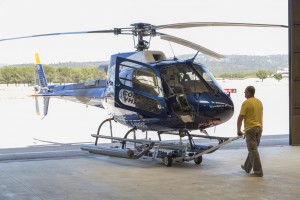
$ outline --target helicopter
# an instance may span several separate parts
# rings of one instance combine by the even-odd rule
[[[161,25],[154,25],[146,23],[135,23],[126,28],[117,28],[105,30],[53,33],[35,35],[1,39],[1,41],[50,36],[78,34],[98,34],[111,33],[115,35],[133,35],[135,51],[115,54],[111,56],[107,71],[107,78],[103,80],[96,80],[73,84],[63,85],[48,85],[44,69],[37,53],[36,58],[39,85],[33,97],[44,97],[44,115],[47,115],[50,97],[61,98],[105,109],[111,117],[101,122],[96,134],[91,135],[96,138],[94,145],[83,145],[80,149],[95,153],[133,159],[137,159],[145,156],[154,159],[161,159],[166,166],[171,166],[174,161],[183,162],[193,160],[197,164],[201,164],[203,154],[211,153],[223,146],[240,138],[240,136],[231,138],[209,136],[205,129],[225,123],[234,115],[234,104],[229,94],[220,86],[214,76],[203,64],[194,61],[199,52],[219,59],[224,58],[224,56],[190,41],[160,32],[161,29],[181,29],[214,26],[268,27],[273,28],[286,28],[286,25],[238,23],[212,22],[192,22]],[[157,36],[164,40],[176,43],[198,51],[193,58],[182,60],[175,58],[167,58],[162,51],[149,50],[151,38]],[[123,138],[113,136],[112,129],[112,121],[120,123],[130,128],[125,134]],[[136,130],[157,132],[159,138],[158,142],[147,138],[143,140],[136,139]],[[206,138],[218,140],[219,144],[215,146],[195,144],[193,138]],[[113,142],[121,142],[119,147],[111,147],[98,145],[98,138],[109,139]],[[180,139],[179,143],[168,142],[160,140],[162,134],[178,135]],[[99,134],[104,123],[110,123],[110,136]],[[199,130],[201,134],[191,134],[194,130]],[[187,143],[181,142],[184,137],[189,138]],[[128,148],[127,143],[134,143],[133,147]],[[133,139],[128,138],[129,133],[133,133]]]

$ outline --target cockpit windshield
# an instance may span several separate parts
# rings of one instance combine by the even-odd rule
[[[165,93],[169,96],[180,93],[198,93],[209,92],[210,90],[208,84],[204,82],[207,81],[211,81],[210,76],[206,74],[203,70],[201,71],[197,71],[201,69],[201,68],[196,69],[198,70],[196,71],[201,75],[201,77],[197,74],[195,72],[192,68],[192,67],[185,63],[176,63],[176,64],[169,66],[162,70],[162,73],[163,85]]]
[[[216,91],[221,90],[224,92],[225,92],[222,88],[218,83],[211,72],[204,66],[199,65],[197,64],[193,64],[194,68],[198,71],[199,75],[200,73],[204,79],[209,85],[211,87]]]

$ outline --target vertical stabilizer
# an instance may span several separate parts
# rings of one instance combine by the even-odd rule
[[[43,66],[40,62],[40,59],[38,53],[36,53],[35,55],[37,70],[38,74],[38,78],[40,87],[39,95],[40,94],[42,93],[41,97],[42,95],[43,97],[43,92],[48,92],[48,85],[46,77]],[[48,110],[50,97],[44,96],[43,99],[43,111],[44,117],[48,114]],[[37,96],[35,96],[36,102],[36,111],[39,116],[39,107],[38,103]]]
[[[40,62],[39,56],[37,52],[35,55],[36,63],[37,68],[38,76],[39,83],[41,88],[47,88],[48,85],[46,77],[43,66]]]

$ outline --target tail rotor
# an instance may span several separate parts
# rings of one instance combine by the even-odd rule
[[[40,109],[39,104],[38,97],[43,97],[43,114],[45,118],[46,114],[47,116],[50,97],[45,96],[43,95],[43,91],[48,91],[48,85],[44,70],[44,69],[40,61],[38,53],[35,54],[36,61],[36,65],[34,68],[34,81],[35,85],[34,90],[35,90],[35,94],[33,95],[35,99],[35,104],[36,112],[37,116],[40,116]],[[36,75],[36,70],[38,75],[37,77]],[[37,80],[38,78],[38,82],[37,84]],[[37,66],[37,71],[36,69]]]
[[[36,115],[39,116],[40,116],[39,104],[37,95],[39,90],[38,87],[36,79],[36,68],[35,66],[33,67],[34,71],[33,69],[34,73],[34,90],[35,96],[34,94],[35,101]]]

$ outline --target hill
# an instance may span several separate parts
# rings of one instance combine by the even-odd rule
[[[70,67],[74,68],[72,67],[78,68],[93,67],[97,66],[108,65],[108,61],[93,61],[89,62],[63,62],[61,63],[47,64],[54,67]]]
[[[259,70],[277,71],[278,69],[288,68],[288,55],[274,55],[262,56],[240,55],[226,55],[226,58],[218,60],[208,56],[200,54],[196,57],[195,61],[203,64],[211,71],[216,74],[224,73],[239,72],[255,72]],[[182,55],[177,58],[184,59],[193,58],[193,55]]]
[[[56,63],[44,64],[46,65],[59,68],[65,67],[76,68],[81,68],[96,67],[98,66],[100,70],[102,70],[107,69],[108,63],[108,61],[92,61],[88,62],[66,62]],[[31,66],[29,67],[36,65],[33,63],[27,63],[23,64],[7,65],[4,64],[0,65],[0,67],[8,66],[11,67],[26,67]]]
[[[226,55],[225,59],[218,60],[208,56],[201,54],[196,57],[195,61],[203,64],[211,71],[215,74],[227,73],[236,72],[255,72],[259,70],[277,71],[284,68],[288,68],[288,55],[273,55],[263,56],[241,55]],[[78,67],[76,68],[93,67],[98,66],[102,70],[106,68],[108,64],[108,61],[95,61],[91,62],[67,62],[47,64],[54,67]],[[179,59],[188,59],[193,57],[194,55],[188,54],[190,55],[182,55],[176,57]],[[33,62],[28,64],[10,65],[11,66],[17,67],[28,66],[34,66]]]

